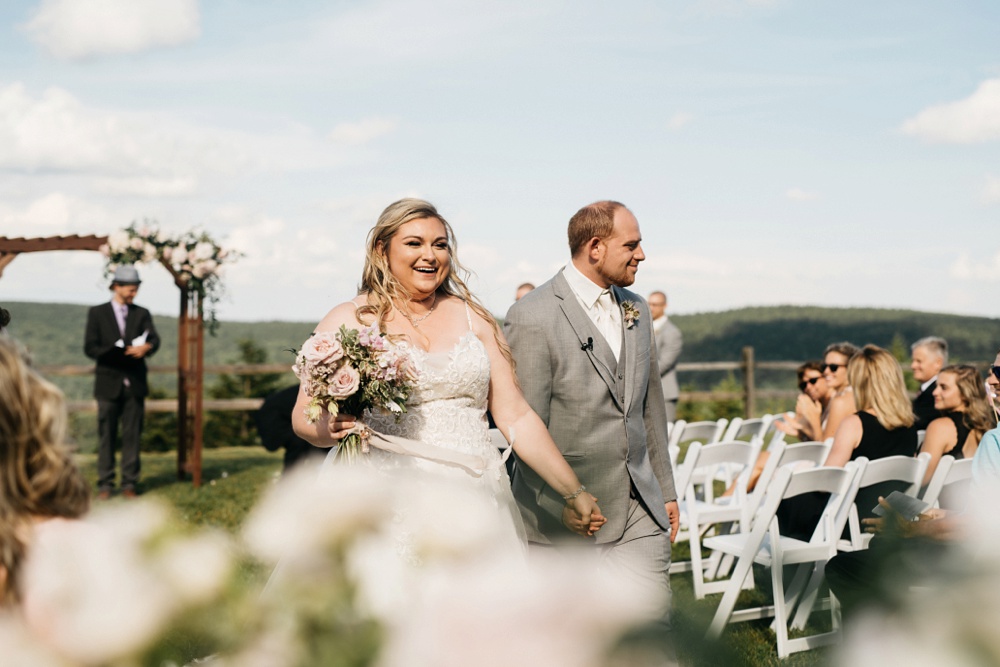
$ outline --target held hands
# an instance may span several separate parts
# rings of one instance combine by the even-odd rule
[[[607,520],[602,514],[597,504],[597,498],[588,493],[584,492],[566,504],[563,509],[562,518],[564,525],[572,531],[582,536],[593,536]]]

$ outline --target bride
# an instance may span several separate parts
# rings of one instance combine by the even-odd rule
[[[333,308],[317,326],[315,332],[337,332],[342,325],[355,329],[372,325],[408,351],[419,374],[403,415],[377,412],[331,417],[326,411],[316,423],[309,423],[303,410],[310,400],[301,389],[292,418],[296,433],[318,447],[333,447],[352,430],[359,418],[373,430],[430,445],[433,450],[478,456],[485,462],[484,470],[475,470],[434,459],[389,452],[372,447],[362,460],[378,471],[401,469],[460,485],[461,491],[487,498],[498,511],[498,521],[514,540],[523,540],[523,528],[514,503],[501,456],[488,435],[487,408],[522,462],[528,465],[567,500],[562,520],[570,531],[590,537],[606,522],[593,496],[587,493],[519,389],[509,348],[494,318],[471,294],[461,278],[467,273],[457,260],[452,228],[430,203],[416,199],[404,199],[387,206],[368,235],[365,264],[358,297]]]

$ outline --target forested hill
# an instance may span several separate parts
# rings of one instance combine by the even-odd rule
[[[859,308],[830,308],[790,306],[748,308],[719,312],[672,316],[672,320],[682,331],[684,338],[683,361],[737,360],[742,346],[753,346],[757,360],[801,360],[820,357],[827,343],[846,340],[859,345],[872,343],[888,348],[904,346],[906,353],[914,341],[928,335],[943,336],[950,344],[952,361],[981,363],[991,361],[1000,347],[1000,319],[996,319],[902,310]]]
[[[684,335],[683,361],[737,360],[743,346],[753,346],[758,360],[799,360],[819,357],[828,342],[847,340],[859,345],[873,343],[886,347],[910,344],[923,336],[938,335],[948,339],[955,361],[985,362],[992,359],[1000,346],[1000,319],[983,318],[903,310],[775,306],[748,308],[719,312],[671,316]],[[82,350],[87,307],[82,305],[17,302],[5,302],[4,306],[12,313],[11,333],[31,348],[38,364],[89,364]],[[238,340],[252,338],[268,355],[269,361],[293,361],[290,348],[295,348],[307,337],[315,322],[246,322],[222,321],[216,337],[206,336],[206,363],[225,363],[238,361]],[[164,344],[154,363],[167,365],[176,362],[177,318],[157,314],[154,318]]]

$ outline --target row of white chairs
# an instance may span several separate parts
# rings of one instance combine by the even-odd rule
[[[830,441],[787,445],[777,440],[770,445],[771,454],[754,491],[741,497],[738,490],[717,510],[705,509],[689,482],[683,491],[688,517],[693,560],[699,560],[693,571],[697,598],[716,591],[723,594],[708,634],[718,638],[728,623],[772,617],[779,657],[829,643],[839,636],[839,608],[833,596],[818,601],[826,563],[836,552],[867,548],[869,536],[862,532],[854,500],[859,489],[891,480],[907,484],[906,493],[933,504],[957,486],[966,486],[971,476],[971,461],[943,457],[930,483],[921,495],[920,491],[929,456],[884,458],[870,462],[863,456],[841,468],[822,467],[830,447]],[[817,490],[831,494],[811,539],[806,542],[779,534],[776,512],[782,500]],[[774,604],[736,611],[735,604],[741,590],[754,587],[752,564],[756,563],[770,568]],[[727,580],[704,581],[700,546],[735,560],[733,575]],[[830,609],[833,631],[789,640],[788,629],[803,630],[814,609]],[[720,459],[714,452],[739,451],[726,442],[692,447],[684,463],[694,469],[697,459],[687,464],[692,453],[714,467]],[[702,539],[709,522],[717,518],[733,526],[733,532],[724,532]],[[784,566],[798,566],[786,587]],[[749,462],[742,451],[737,458]],[[846,527],[850,538],[841,539]],[[679,474],[689,476],[689,469]]]

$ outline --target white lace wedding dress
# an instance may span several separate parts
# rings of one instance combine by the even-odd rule
[[[361,420],[376,432],[435,446],[441,455],[433,459],[396,453],[371,446],[368,453],[359,455],[352,465],[369,468],[377,475],[410,482],[411,496],[398,502],[394,510],[394,535],[396,555],[411,565],[419,565],[421,559],[413,531],[427,528],[428,521],[461,521],[463,517],[456,517],[454,503],[489,507],[493,548],[514,558],[523,558],[525,539],[524,527],[511,492],[509,479],[500,453],[490,437],[486,412],[490,378],[490,362],[485,347],[472,330],[470,313],[470,329],[448,351],[428,352],[406,343],[419,374],[404,413],[398,416],[387,411],[366,412]],[[446,524],[431,527],[442,532],[450,529]],[[466,465],[447,461],[451,454]],[[328,455],[327,465],[338,453],[334,451]],[[470,459],[482,464],[467,466]],[[456,532],[467,529],[456,525]]]

